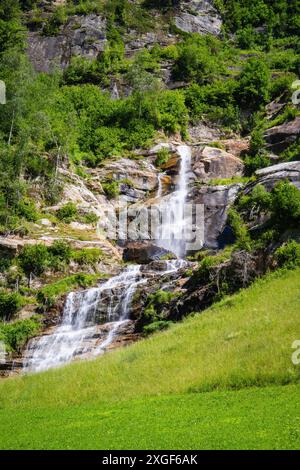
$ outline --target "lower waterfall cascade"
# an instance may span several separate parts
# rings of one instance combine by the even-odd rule
[[[138,287],[147,283],[147,279],[143,274],[140,265],[129,265],[124,271],[104,282],[100,286],[79,292],[71,292],[67,297],[64,308],[61,324],[53,329],[50,333],[33,339],[29,342],[24,356],[23,369],[25,373],[40,372],[67,364],[74,360],[95,357],[104,353],[112,344],[118,335],[121,327],[130,321],[130,312],[132,300]],[[188,190],[188,175],[191,163],[191,149],[185,145],[181,145],[177,148],[181,159],[180,170],[178,178],[178,189],[173,193],[168,201],[171,217],[168,222],[169,227],[163,227],[157,245],[177,255],[178,259],[164,261],[164,270],[155,272],[158,277],[176,272],[188,264],[184,259],[185,253],[184,228],[184,206]],[[160,197],[162,194],[162,186],[159,178],[158,192]],[[100,311],[101,322],[96,321]],[[103,302],[104,298],[109,298],[108,302]]]

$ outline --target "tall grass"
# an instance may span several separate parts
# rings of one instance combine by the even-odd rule
[[[0,383],[0,398],[2,407],[24,408],[50,406],[69,406],[87,403],[105,403],[172,393],[176,394],[209,391],[215,389],[233,389],[271,384],[283,384],[297,382],[300,376],[300,368],[291,363],[292,343],[300,337],[300,269],[293,271],[280,273],[258,281],[248,289],[219,303],[202,314],[198,314],[174,326],[168,331],[160,333],[129,347],[106,355],[92,362],[82,362],[41,374],[5,380]]]

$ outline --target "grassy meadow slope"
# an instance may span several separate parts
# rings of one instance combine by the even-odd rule
[[[300,368],[291,363],[292,344],[300,335],[300,269],[292,271],[280,272],[258,281],[249,288],[227,299],[200,315],[196,315],[164,332],[124,349],[114,352],[92,362],[75,364],[41,374],[5,380],[0,384],[1,418],[0,448],[78,448],[171,447],[272,448],[284,448],[299,447],[300,441],[297,425],[300,419],[299,378]]]

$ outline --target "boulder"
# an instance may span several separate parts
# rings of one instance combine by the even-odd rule
[[[244,166],[243,162],[238,158],[222,149],[205,146],[207,147],[194,149],[194,155],[192,168],[196,176],[202,180],[222,178],[222,179],[231,178],[235,176],[240,176],[243,174]]]
[[[107,178],[115,180],[125,184],[128,183],[136,190],[147,192],[156,189],[158,184],[157,171],[152,164],[143,159],[144,160],[136,160],[125,158],[121,158],[113,161],[111,160],[106,163],[103,167],[94,171],[97,175],[99,180],[103,180]]]
[[[267,143],[267,147],[271,152],[278,153],[282,152],[286,149],[299,138],[300,134],[300,116],[297,116],[294,120],[272,128],[267,130],[264,135]]]
[[[147,264],[160,259],[164,256],[171,255],[169,251],[157,246],[151,242],[147,241],[136,241],[132,242],[128,242],[124,250],[123,254],[123,258],[125,262],[134,262],[138,264]],[[173,254],[174,258],[177,257]]]
[[[201,123],[198,124],[193,126],[189,126],[188,131],[190,137],[193,143],[194,142],[208,143],[220,140],[222,133],[220,132],[222,131],[217,128],[208,126],[208,125]]]
[[[213,1],[201,0],[193,0],[191,1],[183,1],[181,7],[181,12],[175,18],[175,24],[178,29],[187,33],[212,34],[216,36],[220,35],[222,25],[222,21],[217,11],[213,5]]]
[[[256,171],[257,181],[246,186],[245,191],[245,195],[252,191],[253,187],[258,184],[262,184],[269,191],[280,181],[289,180],[293,184],[300,189],[300,161],[295,161],[293,162],[287,162],[278,164],[265,168]]]
[[[227,217],[227,212],[229,208],[234,202],[243,185],[239,184],[231,184],[233,185],[219,186],[203,186],[199,188],[195,187],[189,195],[189,199],[193,201],[194,204],[200,204],[204,205],[204,247],[209,248],[216,249],[220,247],[220,239],[226,225]]]

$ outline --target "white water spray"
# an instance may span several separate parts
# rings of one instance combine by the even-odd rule
[[[24,359],[24,370],[28,372],[38,372],[63,365],[80,356],[81,358],[89,354],[95,356],[104,352],[111,344],[120,327],[128,320],[132,298],[137,287],[145,281],[141,275],[140,266],[136,265],[129,267],[118,276],[112,278],[97,288],[90,289],[84,292],[70,293],[67,298],[64,309],[62,323],[52,334],[41,336],[30,341]],[[99,339],[99,327],[95,322],[96,313],[100,307],[104,308],[105,320],[109,329],[108,333]],[[103,302],[104,296],[109,298],[108,305]]]
[[[163,216],[165,221],[163,225],[160,224],[156,244],[161,247],[175,254],[179,258],[184,258],[186,251],[186,230],[185,209],[185,205],[188,193],[188,179],[191,166],[191,149],[186,145],[182,145],[178,147],[178,152],[180,156],[180,168],[178,185],[178,189],[170,197],[167,202],[162,204],[161,208],[164,214]],[[161,181],[159,181],[159,187],[157,197],[161,197]]]

